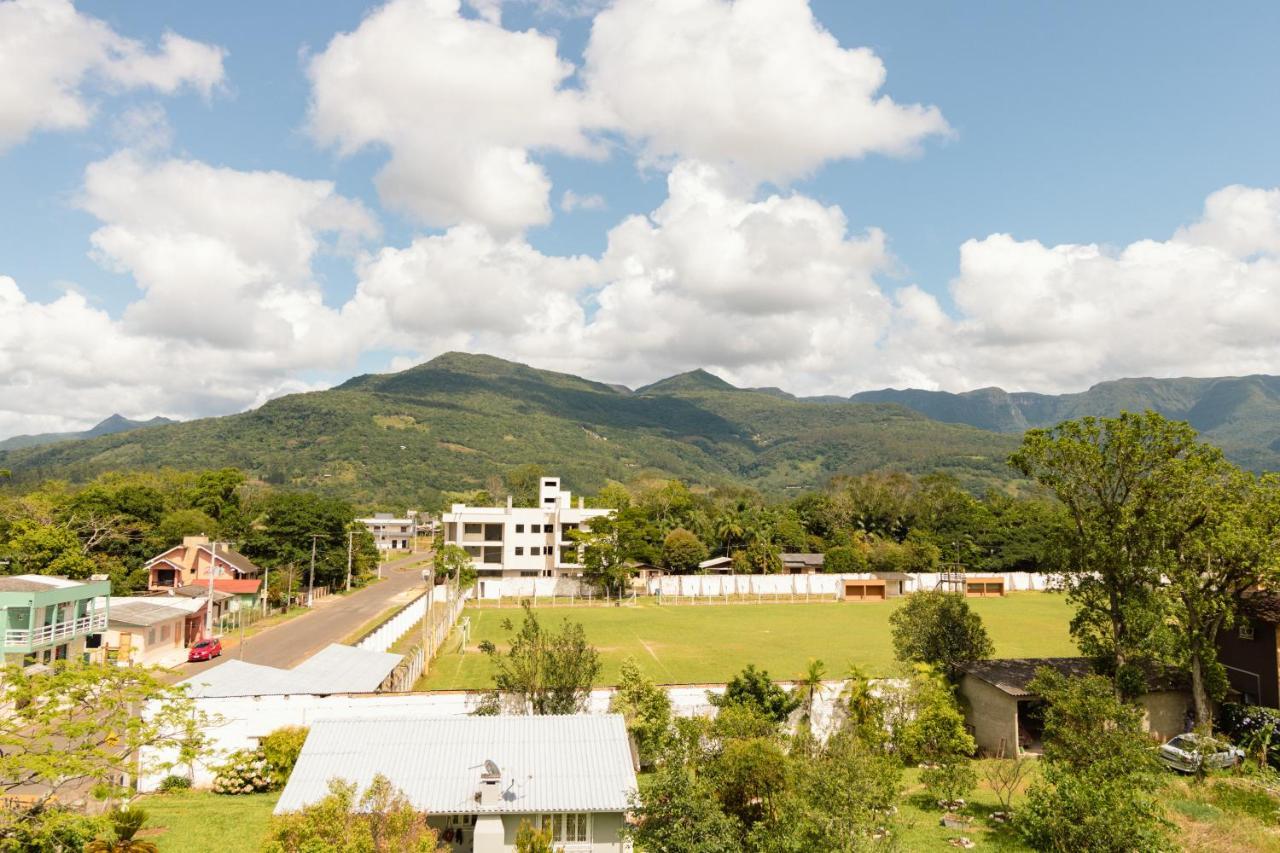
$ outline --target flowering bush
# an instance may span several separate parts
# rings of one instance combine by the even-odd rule
[[[1260,758],[1264,751],[1270,765],[1280,768],[1280,711],[1262,706],[1225,703],[1221,707],[1219,728],[1254,757]]]
[[[240,750],[232,753],[224,764],[217,768],[213,784],[213,792],[223,794],[245,794],[270,790],[274,784],[264,754],[259,750]]]

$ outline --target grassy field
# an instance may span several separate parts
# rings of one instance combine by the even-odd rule
[[[887,619],[902,599],[879,603],[850,603],[678,606],[644,603],[631,607],[538,608],[545,626],[557,627],[565,617],[582,623],[589,641],[600,650],[604,666],[601,683],[614,684],[622,660],[632,656],[649,675],[661,683],[721,683],[752,662],[776,679],[796,678],[812,657],[824,660],[832,677],[838,677],[851,661],[873,675],[889,675],[895,667]],[[1070,610],[1062,595],[1045,593],[1014,593],[1005,598],[972,599],[970,603],[983,618],[999,656],[1065,656],[1077,653],[1068,633]],[[471,635],[466,652],[459,654],[456,632],[418,689],[455,689],[491,687],[491,663],[475,647],[486,638],[502,647],[507,637],[502,621],[520,622],[520,609],[468,608],[463,614],[471,619]]]
[[[279,792],[238,796],[217,795],[207,791],[190,791],[147,796],[136,803],[148,812],[148,822],[139,837],[156,843],[161,853],[249,853],[260,850],[265,837],[271,813],[279,796]]]

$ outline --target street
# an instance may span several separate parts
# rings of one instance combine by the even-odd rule
[[[383,580],[348,596],[332,596],[318,601],[313,611],[296,617],[247,638],[243,650],[243,659],[248,662],[284,668],[292,667],[330,643],[343,641],[348,635],[396,604],[405,604],[426,587],[420,574],[430,557],[429,553],[418,553],[382,565]],[[179,679],[184,679],[231,659],[241,659],[238,634],[232,631],[223,637],[224,652],[221,657],[205,662],[181,664],[173,670]]]

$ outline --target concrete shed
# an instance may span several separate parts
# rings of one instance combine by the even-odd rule
[[[1043,700],[1027,688],[1038,670],[1045,666],[1069,677],[1082,677],[1093,673],[1091,662],[1085,658],[1024,658],[1020,659],[991,659],[961,664],[959,691],[964,700],[966,723],[982,754],[1013,756],[1015,747],[1020,754],[1039,754],[1042,749],[1040,716]],[[1136,700],[1144,709],[1146,729],[1154,740],[1162,741],[1186,731],[1190,696],[1174,674],[1161,672],[1148,677],[1148,691]]]

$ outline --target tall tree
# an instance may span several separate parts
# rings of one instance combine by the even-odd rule
[[[962,662],[987,658],[994,652],[994,647],[979,615],[972,610],[967,599],[960,595],[939,591],[924,591],[911,595],[905,603],[890,615],[891,636],[898,660],[934,665],[949,676],[954,676],[956,665]]]
[[[1185,423],[1170,422],[1152,411],[1139,415],[1125,413],[1117,418],[1087,418],[1065,422],[1049,430],[1029,430],[1010,462],[1020,472],[1049,488],[1066,507],[1071,523],[1065,542],[1065,576],[1069,595],[1079,608],[1071,628],[1084,652],[1109,662],[1122,692],[1139,689],[1141,675],[1129,663],[1162,655],[1164,602],[1159,586],[1169,543],[1182,532],[1177,526],[1188,520],[1171,509],[1180,501],[1179,485],[1196,479],[1195,471],[1214,469],[1220,462],[1220,452],[1196,441],[1195,431]]]
[[[545,630],[529,603],[525,601],[523,622],[503,655],[491,641],[482,642],[481,648],[495,664],[494,683],[499,696],[521,712],[544,715],[580,713],[584,710],[601,667],[597,650],[587,642],[582,625],[564,620],[559,633]]]

